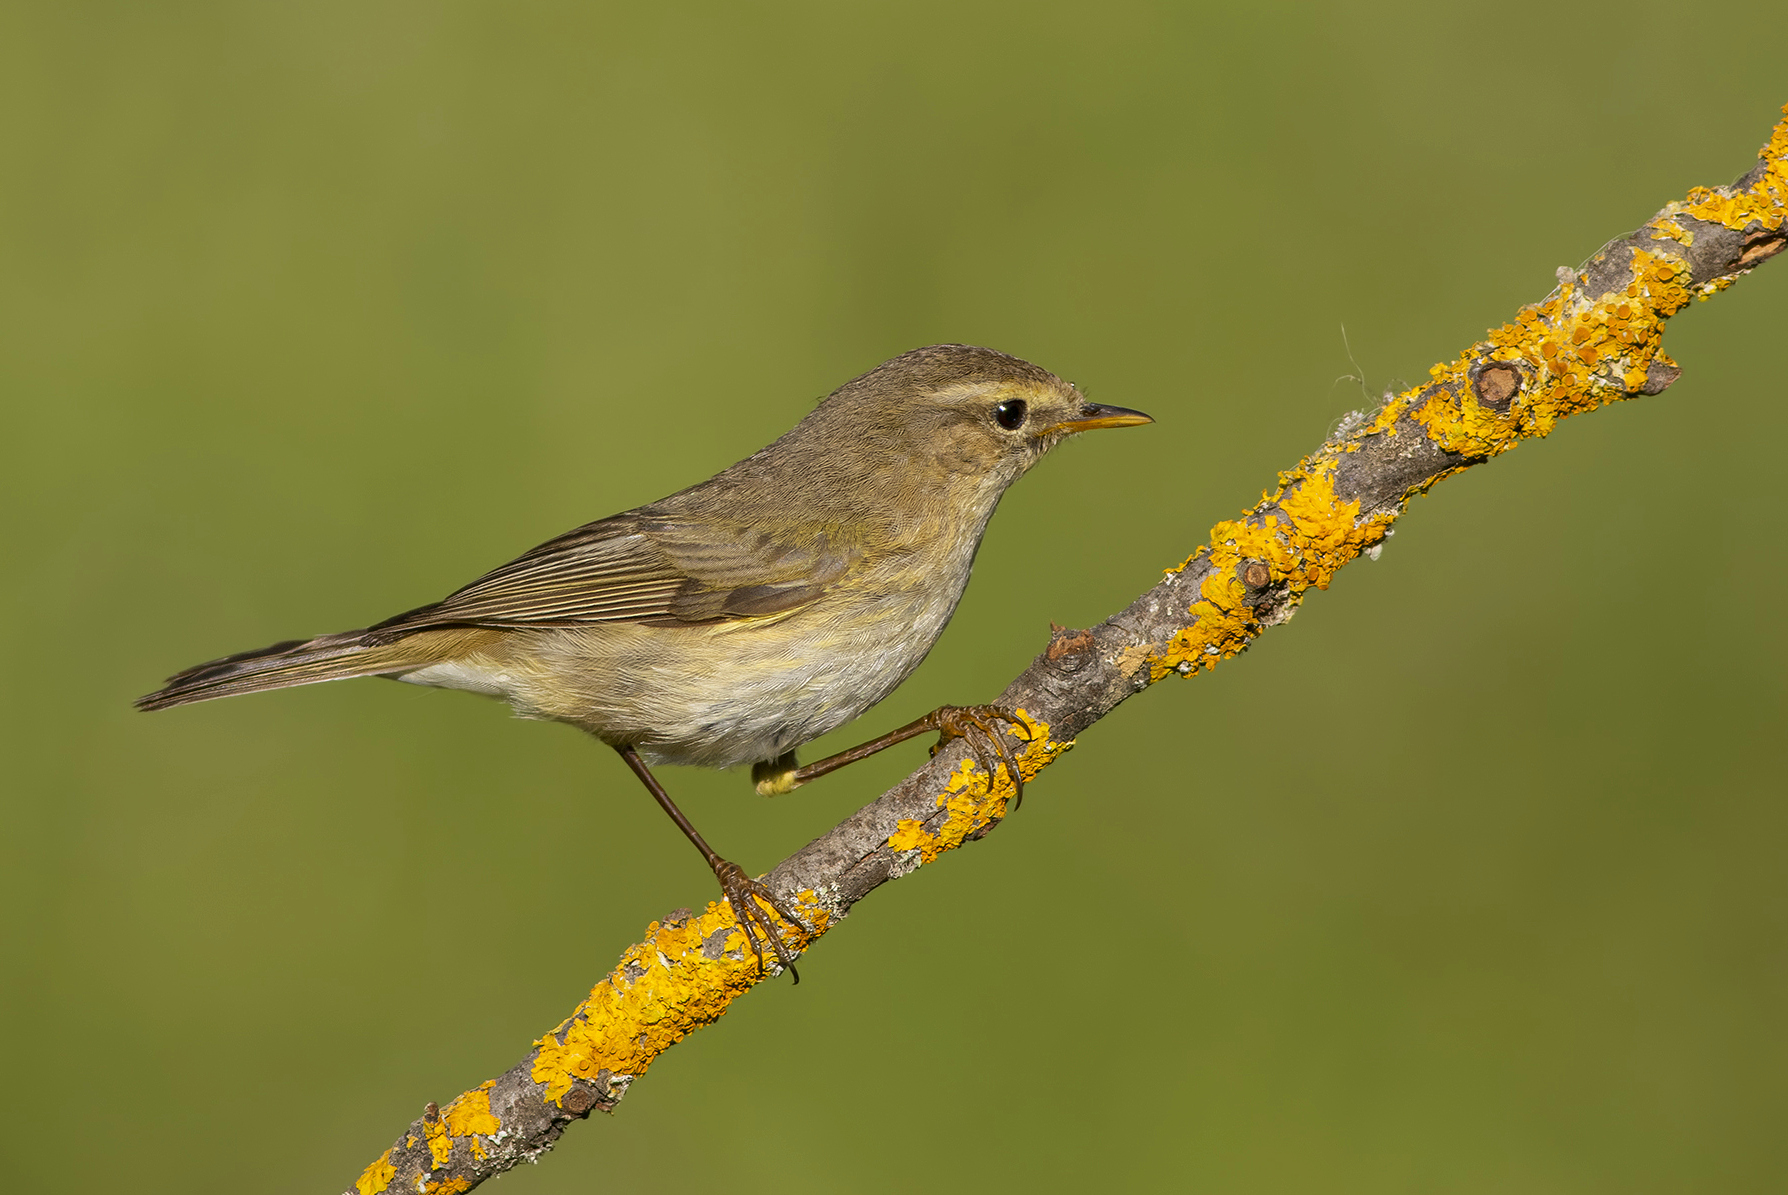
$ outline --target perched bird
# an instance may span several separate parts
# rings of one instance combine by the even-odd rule
[[[1016,784],[1019,773],[995,726],[1013,715],[990,706],[947,707],[860,747],[799,768],[794,749],[842,725],[891,693],[924,659],[958,606],[986,525],[1005,490],[1056,444],[1076,432],[1152,422],[1138,411],[1089,403],[1073,385],[1025,361],[983,347],[941,344],[908,352],[843,385],[780,439],[700,485],[560,535],[438,601],[363,629],[282,643],[189,668],[135,704],[147,710],[331,680],[375,676],[502,697],[522,716],[569,722],[615,748],[709,863],[762,969],[761,932],[786,967],[792,960],[760,901],[794,925],[803,924],[781,899],[708,846],[651,773],[648,764],[751,765],[759,792],[779,793],[910,737],[936,730],[941,743],[976,730],[993,744]]]

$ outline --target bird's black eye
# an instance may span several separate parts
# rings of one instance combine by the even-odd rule
[[[1002,427],[1008,430],[1015,430],[1024,424],[1027,413],[1027,404],[1022,400],[1008,400],[997,405],[993,412],[996,422]]]

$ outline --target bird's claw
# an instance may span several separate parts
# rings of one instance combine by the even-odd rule
[[[1022,802],[1025,780],[1005,740],[1002,723],[1018,729],[1027,743],[1033,738],[1029,724],[1014,711],[993,704],[964,707],[942,707],[934,713],[940,738],[930,751],[933,756],[950,742],[959,738],[965,739],[977,763],[988,775],[989,791],[998,778],[996,768],[989,763],[985,750],[986,745],[991,744],[1000,762],[1005,766],[1014,786],[1012,807],[1015,811]]]
[[[760,978],[765,974],[762,940],[767,939],[781,967],[787,969],[799,984],[799,976],[794,964],[794,957],[784,943],[775,923],[760,905],[767,906],[784,920],[810,935],[813,929],[782,899],[760,882],[748,876],[739,865],[722,859],[714,867],[716,877],[738,925],[757,961]]]

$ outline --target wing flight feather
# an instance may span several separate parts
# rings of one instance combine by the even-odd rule
[[[849,571],[859,555],[825,534],[802,536],[728,521],[681,519],[640,511],[589,524],[541,545],[467,585],[440,602],[399,615],[370,629],[400,634],[443,625],[521,628],[620,622],[682,624],[767,616],[809,604]]]

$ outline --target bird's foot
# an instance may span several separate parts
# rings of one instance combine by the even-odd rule
[[[1006,726],[1017,727],[1028,744],[1032,737],[1030,727],[1015,711],[991,704],[963,707],[942,706],[930,716],[939,734],[938,742],[930,749],[933,756],[956,738],[966,739],[976,761],[988,775],[989,792],[997,779],[997,769],[989,763],[985,748],[990,744],[1012,780],[1014,791],[1012,806],[1014,810],[1022,803],[1024,778],[1006,741]]]
[[[765,974],[762,941],[767,939],[780,965],[791,973],[798,985],[799,976],[794,964],[794,958],[783,941],[775,923],[759,902],[806,934],[813,931],[789,905],[760,882],[749,877],[738,864],[719,859],[714,865],[714,872],[738,925],[757,961],[760,978]]]
[[[791,750],[774,760],[762,761],[753,765],[752,778],[755,788],[759,795],[767,797],[781,795],[791,792],[802,784],[795,752]]]

